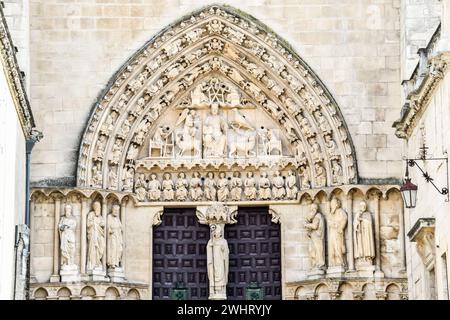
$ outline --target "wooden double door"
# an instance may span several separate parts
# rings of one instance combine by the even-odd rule
[[[208,282],[206,260],[206,245],[209,239],[209,227],[198,223],[195,213],[195,209],[165,209],[161,224],[153,229],[153,299],[163,299],[186,298],[195,300],[208,298]],[[280,225],[272,223],[266,207],[239,208],[237,219],[238,223],[225,226],[225,234],[230,250],[227,295],[228,299],[237,300],[244,300],[249,287],[258,288],[264,299],[281,299],[281,262]]]

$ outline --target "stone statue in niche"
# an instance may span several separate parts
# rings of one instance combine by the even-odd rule
[[[285,182],[279,171],[275,171],[274,176],[272,180],[272,194],[274,199],[276,200],[280,200],[284,198],[286,194],[285,186]]]
[[[297,180],[295,172],[293,170],[289,170],[291,171],[288,171],[288,175],[286,178],[285,184],[286,190],[286,198],[289,199],[295,199],[297,196],[298,191],[297,184]]]
[[[190,194],[191,200],[196,201],[201,200],[203,196],[202,183],[201,177],[199,172],[194,172],[189,184]]]
[[[186,178],[186,174],[184,172],[180,172],[178,175],[178,178],[176,182],[176,190],[175,192],[176,200],[180,201],[184,201],[187,200],[188,194],[188,182]]]
[[[137,156],[139,151],[135,144],[131,144],[127,153],[126,158],[127,162],[129,163],[133,163],[135,160]]]
[[[333,180],[333,184],[342,184],[343,182],[343,171],[341,165],[340,165],[338,160],[332,160],[332,168]]]
[[[316,187],[325,187],[326,185],[327,178],[326,176],[326,172],[324,168],[320,163],[316,163],[315,165],[316,183]]]
[[[147,183],[145,177],[146,176],[142,173],[140,173],[137,177],[135,183],[135,190],[137,198],[140,201],[144,201],[146,200],[147,192]]]
[[[97,142],[93,157],[94,161],[102,161],[104,157],[104,153],[107,141],[106,136],[102,135],[101,135],[97,141]]]
[[[58,229],[59,227],[60,241],[61,261],[61,265],[62,269],[77,269],[75,262],[76,238],[75,239],[76,225],[76,221],[72,214],[72,206],[68,204],[64,206],[64,216],[60,219]]]
[[[321,155],[321,153],[322,153],[319,145],[316,139],[312,137],[311,142],[311,155],[314,162],[315,163],[321,162],[323,159]]]
[[[120,206],[116,204],[112,206],[112,210],[108,217],[108,221],[107,225],[108,231],[107,257],[107,264],[109,268],[117,268],[121,266],[122,255],[123,251],[123,245],[122,224],[119,216],[120,210]]]
[[[345,211],[341,208],[341,203],[339,199],[333,198],[331,201],[331,211],[329,215],[328,222],[328,248],[329,266],[332,267],[344,268],[345,266],[346,247],[345,244],[345,231],[347,223],[347,215]]]
[[[133,188],[134,172],[132,168],[124,168],[123,171],[123,175],[122,179],[123,183],[123,191],[128,192],[132,192]]]
[[[204,188],[205,196],[206,200],[211,201],[216,201],[216,197],[217,193],[216,188],[216,182],[214,178],[214,174],[213,172],[209,172],[208,171],[207,176],[204,182]]]
[[[372,220],[372,215],[367,209],[367,204],[365,201],[361,201],[359,205],[360,207],[355,215],[354,219],[353,224],[355,246],[355,258],[357,259],[357,263],[361,265],[372,265],[373,260],[375,257],[375,251],[374,232]]]
[[[127,136],[131,129],[131,126],[134,120],[134,116],[131,114],[129,114],[127,118],[128,119],[125,119],[120,129],[118,136],[124,139]]]
[[[307,166],[301,166],[300,169],[301,184],[301,189],[309,189],[311,188],[311,184]]]
[[[224,156],[226,150],[227,132],[227,125],[223,117],[219,113],[219,105],[216,101],[211,104],[210,114],[206,118],[203,126],[204,138],[203,145],[204,143],[204,153],[206,157],[219,157]]]
[[[325,269],[325,220],[323,216],[319,211],[319,206],[314,202],[311,206],[305,222],[304,227],[307,231],[307,234],[309,238],[309,253],[311,269],[312,271],[323,270]]]
[[[229,181],[227,177],[225,172],[220,172],[219,175],[219,179],[217,185],[217,195],[218,201],[222,202],[227,201],[229,194]]]
[[[288,97],[287,97],[284,102],[287,108],[294,116],[298,115],[302,111],[300,107],[292,98]]]
[[[339,157],[336,142],[332,139],[331,135],[326,135],[325,138],[325,145],[327,149],[328,154],[331,160],[333,160]]]
[[[304,117],[302,117],[300,121],[301,130],[303,134],[304,135],[308,138],[313,137],[315,134],[310,124],[308,119]]]
[[[102,135],[109,136],[109,135],[114,128],[114,123],[117,117],[117,113],[116,112],[112,112],[110,113],[109,113],[105,120],[100,129],[100,132]]]
[[[150,180],[148,183],[148,197],[150,201],[156,201],[160,200],[161,194],[161,184],[158,179],[156,174],[154,173],[153,172],[150,176]]]
[[[164,173],[164,175],[162,183],[162,190],[163,200],[168,201],[173,201],[175,196],[174,187],[174,183],[173,181],[170,173]]]
[[[271,199],[272,196],[271,191],[271,185],[267,172],[262,172],[260,176],[260,178],[258,182],[259,190],[259,198],[262,200],[267,200]]]
[[[104,255],[105,247],[105,232],[104,228],[105,226],[104,219],[101,213],[101,205],[99,201],[95,201],[92,206],[92,211],[89,212],[87,216],[87,247],[88,245],[87,254],[87,270],[101,269],[103,268],[102,263],[102,259]]]
[[[231,200],[235,201],[239,201],[241,200],[242,192],[242,185],[243,185],[239,170],[235,172],[233,172],[233,177],[232,177],[230,182],[231,186],[230,194],[231,198]]]
[[[306,165],[307,161],[307,160],[304,149],[301,142],[297,140],[293,144],[295,148],[295,158],[300,166],[305,165]]]
[[[247,172],[247,176],[244,182],[244,195],[247,200],[256,200],[257,196],[256,179],[255,181],[254,175],[252,171],[248,171],[250,172]]]
[[[326,135],[331,135],[332,131],[332,130],[328,122],[321,112],[320,111],[316,111],[314,114],[318,122],[318,125],[322,132]]]
[[[111,151],[112,155],[112,157],[110,161],[111,164],[118,164],[122,155],[122,142],[120,139],[116,139]]]
[[[108,177],[108,181],[109,183],[108,188],[111,189],[115,189],[118,187],[118,183],[117,168],[115,167],[111,167],[109,170]]]
[[[101,163],[97,163],[99,164],[95,164],[92,168],[92,186],[97,187],[101,187],[103,178],[102,176]]]
[[[210,224],[211,232],[211,237],[207,244],[207,267],[209,283],[209,299],[226,299],[226,288],[228,281],[229,257],[229,251],[228,244],[224,236],[224,224]]]

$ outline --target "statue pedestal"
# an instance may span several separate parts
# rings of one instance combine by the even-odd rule
[[[322,269],[312,269],[314,270],[310,270],[307,274],[308,279],[317,279],[322,278],[325,273],[326,272]]]
[[[114,282],[125,282],[125,275],[123,269],[124,268],[117,267],[115,268],[109,268],[108,271],[108,275],[111,281]]]
[[[225,293],[221,294],[218,293],[214,294],[210,294],[208,298],[210,300],[226,300],[227,298]]]
[[[370,263],[364,262],[359,263],[357,262],[355,266],[359,276],[364,277],[373,277],[374,275],[375,270],[375,266]]]
[[[79,282],[81,278],[79,273],[78,266],[76,265],[66,265],[61,267],[60,274],[61,278],[61,282]]]
[[[92,270],[89,271],[89,276],[92,281],[106,281],[110,280],[106,277],[106,273],[101,267],[97,267]]]
[[[332,266],[327,269],[327,277],[342,277],[345,273],[345,268],[342,266]]]
[[[50,281],[51,283],[60,282],[61,280],[61,279],[60,275],[51,275],[50,277]]]

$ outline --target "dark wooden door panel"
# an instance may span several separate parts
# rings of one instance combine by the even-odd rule
[[[175,287],[176,282],[183,282],[188,289],[190,298],[195,300],[208,298],[208,284],[206,260],[206,245],[209,238],[209,227],[198,223],[194,209],[166,209],[162,217],[162,223],[153,229],[153,298],[157,300],[162,299],[170,299],[170,289]],[[245,299],[245,290],[251,282],[257,283],[263,290],[265,299],[281,299],[281,262],[280,239],[280,225],[272,223],[266,208],[239,208],[236,224],[226,226],[225,231],[230,251],[227,293],[228,299],[240,300]]]
[[[239,208],[239,212],[237,216],[237,223],[233,225],[229,225],[225,228],[226,238],[228,242],[230,250],[229,281],[227,288],[227,294],[229,299],[241,300],[245,298],[245,288],[252,282],[256,282],[259,286],[263,288],[265,299],[281,299],[281,261],[280,238],[280,225],[272,223],[270,215],[268,213],[268,208]]]
[[[153,235],[153,299],[157,300],[164,299],[170,299],[170,289],[175,287],[177,282],[183,282],[188,289],[189,293],[191,299],[207,299],[208,293],[206,267],[206,245],[209,238],[209,230],[208,226],[200,225],[195,215],[195,209],[166,209],[162,217],[162,223],[158,226],[154,228]]]

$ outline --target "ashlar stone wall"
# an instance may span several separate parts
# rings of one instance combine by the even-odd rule
[[[44,1],[30,0],[30,27],[31,85],[30,94],[38,127],[42,129],[45,137],[34,150],[32,170],[32,180],[35,185],[69,185],[75,183],[76,165],[80,140],[94,102],[115,71],[141,46],[164,27],[192,11],[213,1],[113,1],[89,2],[48,0]],[[373,0],[343,1],[251,1],[227,1],[228,4],[254,16],[287,40],[314,70],[329,89],[341,108],[355,144],[360,177],[366,179],[397,179],[401,177],[402,165],[400,158],[401,141],[394,137],[391,124],[397,117],[400,107],[400,3],[396,0],[377,1]]]

